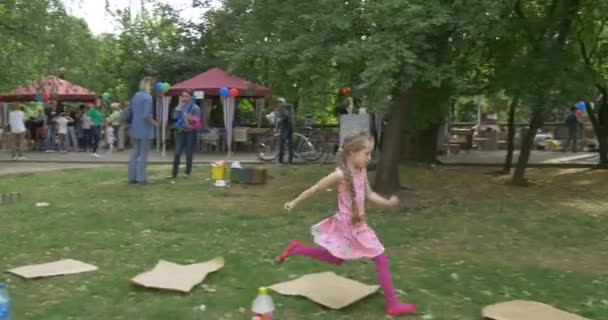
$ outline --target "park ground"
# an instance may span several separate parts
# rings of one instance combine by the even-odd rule
[[[330,171],[331,167],[307,166],[269,167],[269,179],[264,186],[233,185],[230,189],[214,188],[208,180],[210,166],[197,165],[192,179],[167,180],[169,166],[151,166],[151,184],[143,187],[126,185],[126,167],[76,168],[46,172],[26,172],[4,175],[0,178],[0,190],[21,192],[24,196],[19,203],[0,207],[1,270],[68,257],[97,265],[98,271],[79,275],[27,281],[5,273],[15,310],[15,319],[195,319],[195,306],[207,305],[207,319],[243,319],[259,286],[285,281],[304,274],[330,270],[344,276],[370,284],[376,283],[375,266],[369,261],[349,262],[338,268],[297,257],[277,266],[276,258],[291,239],[300,239],[310,243],[309,226],[333,213],[335,206],[335,191],[326,191],[289,214],[282,209],[284,202]],[[608,172],[585,169],[532,169],[528,172],[532,185],[526,188],[508,186],[509,177],[493,174],[489,168],[426,167],[402,166],[402,182],[411,188],[400,195],[402,203],[398,209],[368,208],[368,220],[386,246],[396,287],[402,300],[418,303],[426,319],[479,319],[482,306],[514,299],[535,300],[597,320],[608,317]],[[188,294],[175,294],[137,288],[128,283],[131,277],[151,268],[160,258],[184,264],[207,260],[222,255],[227,265]],[[329,310],[303,298],[274,295],[277,319],[383,319],[383,296],[378,293],[343,310]],[[50,207],[36,208],[36,202],[49,202]]]

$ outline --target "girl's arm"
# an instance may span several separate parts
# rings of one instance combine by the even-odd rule
[[[397,207],[399,204],[399,199],[394,195],[387,199],[378,194],[379,193],[374,192],[369,183],[367,181],[366,194],[367,199],[371,201],[371,202],[381,206],[388,207]]]
[[[336,184],[344,179],[344,175],[341,170],[337,170],[323,178],[314,185],[302,193],[295,199],[285,204],[285,209],[290,210],[297,206],[301,202],[309,198],[319,191],[324,190]]]

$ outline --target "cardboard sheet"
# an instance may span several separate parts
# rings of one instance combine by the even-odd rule
[[[25,266],[6,271],[8,272],[27,279],[57,276],[68,275],[94,271],[98,269],[96,266],[71,259],[67,259],[54,262],[34,265]]]
[[[495,320],[591,320],[581,316],[560,310],[548,305],[532,301],[517,300],[513,301],[505,302],[485,307],[482,312],[482,316],[485,318]]]
[[[291,281],[276,284],[269,287],[272,290],[283,295],[300,295],[324,306],[334,309],[340,309],[352,304],[374,293],[378,290],[379,286],[375,285],[368,285],[339,276],[332,272],[319,273],[306,275]]]
[[[182,265],[163,260],[160,260],[155,267],[151,270],[136,276],[131,281],[135,284],[148,288],[176,291],[187,293],[191,291],[193,287],[202,282],[208,274],[216,271],[220,269],[224,266],[224,259],[221,257],[217,257],[207,262],[188,265]]]

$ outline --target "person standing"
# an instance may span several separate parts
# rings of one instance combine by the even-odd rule
[[[69,147],[68,132],[69,132],[68,127],[69,122],[73,122],[72,118],[66,116],[65,112],[61,112],[58,117],[53,120],[57,127],[57,131],[59,139],[59,144],[58,148],[61,153],[67,153]]]
[[[122,151],[125,149],[126,143],[126,134],[128,127],[130,124],[126,123],[123,121],[119,121],[118,136],[118,151]],[[125,107],[120,110],[120,115],[119,119],[122,119],[124,115],[125,115],[129,112],[129,105],[125,105]]]
[[[82,144],[84,152],[88,152],[90,151],[91,143],[91,128],[92,126],[91,121],[86,112],[84,112],[81,117],[81,128],[82,132],[83,140]]]
[[[153,111],[152,107],[153,101],[152,97],[150,93],[152,91],[154,80],[150,77],[145,77],[140,83],[139,91],[133,96],[130,106],[130,114],[125,122],[130,123],[130,134],[132,146],[129,163],[128,174],[128,182],[131,184],[147,184],[147,171],[148,153],[151,140],[154,138],[156,122],[153,117]]]
[[[279,108],[279,117],[280,133],[279,156],[279,163],[284,164],[284,159],[285,147],[287,144],[288,150],[288,161],[290,164],[293,163],[294,150],[293,149],[293,135],[294,125],[293,106],[286,104],[282,104]]]
[[[49,102],[49,107],[45,109],[46,122],[45,129],[46,133],[44,145],[45,152],[54,152],[55,150],[56,127],[53,119],[58,115],[57,111],[57,107],[54,101]]]
[[[12,160],[25,160],[27,159],[23,156],[22,147],[26,131],[25,120],[25,114],[22,110],[21,105],[15,104],[9,114],[9,122],[10,130],[12,137]]]
[[[108,121],[106,125],[104,134],[105,136],[106,143],[108,146],[108,154],[112,154],[114,149],[114,144],[116,140],[115,132],[114,127],[111,121]]]
[[[29,112],[25,113],[27,118],[26,123],[26,127],[29,131],[29,139],[31,142],[33,151],[38,151],[41,147],[42,141],[40,133],[43,129],[44,123],[45,122],[44,107],[42,103],[38,102],[30,104]]]
[[[75,152],[78,152],[79,148],[79,146],[77,134],[77,129],[79,126],[79,121],[77,112],[72,110],[69,114],[70,121],[68,124],[68,138],[69,144],[68,142],[69,149],[70,149]]]
[[[120,108],[121,107],[120,103],[115,102],[110,105],[110,106],[112,110],[111,114],[107,117],[107,121],[105,122],[110,122],[114,130],[113,129],[115,136],[114,140],[116,141],[116,134],[119,130],[121,113]]]
[[[186,155],[186,159],[185,178],[190,177],[192,167],[193,157],[197,140],[198,132],[201,126],[200,114],[201,116],[200,108],[196,105],[192,90],[185,90],[180,97],[180,103],[173,112],[173,117],[175,120],[174,128],[176,133],[175,138],[176,145],[174,158],[171,178],[176,178],[179,170],[181,154],[185,151]]]
[[[101,157],[97,152],[98,146],[100,141],[101,133],[101,128],[103,124],[103,116],[100,110],[100,102],[98,99],[96,105],[91,105],[89,110],[87,112],[87,116],[90,120],[91,124],[91,139],[90,141],[92,150],[91,156],[97,158]]]
[[[571,107],[570,112],[565,118],[564,122],[568,130],[568,138],[562,150],[565,153],[572,142],[572,152],[577,153],[577,141],[578,131],[580,123],[580,119],[576,113],[577,109],[576,107]]]

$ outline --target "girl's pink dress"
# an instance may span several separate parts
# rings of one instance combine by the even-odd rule
[[[373,258],[383,254],[385,249],[372,229],[365,223],[361,223],[355,226],[351,225],[351,201],[347,187],[343,181],[339,186],[338,191],[338,212],[333,216],[322,221],[310,228],[315,242],[316,243],[326,249],[335,257],[345,260],[350,260],[362,258]],[[367,181],[367,173],[365,169],[360,172],[353,175],[353,179],[355,188],[355,199],[361,215],[365,216],[365,205]]]

